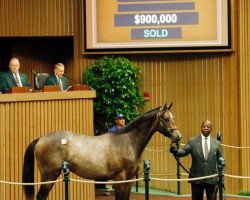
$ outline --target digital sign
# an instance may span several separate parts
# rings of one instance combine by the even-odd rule
[[[213,48],[220,49],[229,49],[230,45],[229,0],[85,0],[84,33],[85,39],[84,52],[119,51],[157,50],[186,49],[209,49]]]

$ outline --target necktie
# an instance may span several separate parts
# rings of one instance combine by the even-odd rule
[[[14,76],[16,83],[18,87],[21,87],[21,85],[17,74],[14,74]]]
[[[208,157],[208,143],[207,142],[208,138],[207,137],[203,138],[205,139],[204,144],[204,157],[206,161]]]
[[[58,80],[59,86],[61,91],[63,91],[63,87],[61,78],[58,78]]]

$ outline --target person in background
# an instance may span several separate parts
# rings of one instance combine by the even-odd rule
[[[69,87],[67,79],[64,75],[65,68],[63,64],[61,63],[57,63],[54,68],[54,74],[52,74],[48,77],[46,79],[44,84],[45,86],[52,85],[57,85],[59,86],[61,91],[66,91]]]
[[[0,75],[0,90],[2,93],[6,93],[7,92],[13,87],[29,87],[32,92],[32,90],[31,85],[29,81],[28,77],[26,74],[19,71],[20,67],[20,63],[18,59],[19,58],[12,58],[9,63],[9,70],[4,72],[1,72]]]
[[[177,149],[173,147],[170,148],[170,152],[179,157],[184,157],[191,153],[192,160],[192,164],[191,166],[189,178],[193,178],[207,176],[211,175],[218,174],[218,167],[217,163],[219,158],[223,158],[223,154],[221,148],[220,142],[210,136],[212,129],[212,124],[210,120],[206,120],[202,122],[200,135],[195,137],[191,138],[185,146],[181,149]],[[194,181],[190,181],[191,185],[192,195],[192,200],[203,200],[203,195],[205,189],[207,200],[212,200],[215,193],[216,185],[218,181],[216,176],[212,178],[205,179]]]
[[[123,114],[117,114],[115,118],[115,122],[116,124],[108,130],[108,132],[112,131],[111,132],[118,130],[123,127],[125,126],[125,118]],[[105,187],[105,195],[107,196],[111,194],[109,193],[113,190],[113,186],[110,184],[106,184]]]
[[[123,114],[118,114],[117,116],[116,114],[115,120],[116,124],[107,131],[115,131],[125,126],[125,118]]]

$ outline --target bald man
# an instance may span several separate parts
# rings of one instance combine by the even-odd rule
[[[190,169],[190,173],[189,177],[192,178],[207,176],[215,174],[219,174],[218,173],[217,159],[221,157],[223,158],[223,154],[221,148],[220,142],[210,136],[212,129],[212,123],[208,120],[204,120],[201,125],[201,132],[198,136],[191,138],[188,142],[183,148],[178,150],[174,148],[170,148],[170,152],[179,157],[183,157],[191,154],[192,160],[192,164]],[[188,181],[191,183],[192,195],[192,200],[203,200],[203,194],[205,189],[206,192],[207,200],[212,200],[217,182],[218,182],[217,177],[213,177],[215,178],[204,179],[201,181]]]
[[[4,93],[8,92],[9,89],[13,87],[29,87],[31,90],[31,85],[30,83],[27,75],[19,71],[20,67],[20,63],[18,59],[19,58],[12,58],[9,63],[9,70],[1,73],[0,76],[0,90]]]

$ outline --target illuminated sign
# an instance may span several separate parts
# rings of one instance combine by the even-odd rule
[[[85,0],[85,6],[84,27],[85,39],[84,52],[99,51],[109,51],[150,50],[192,49],[209,49],[213,48],[222,49],[230,49],[229,24],[229,0]]]

